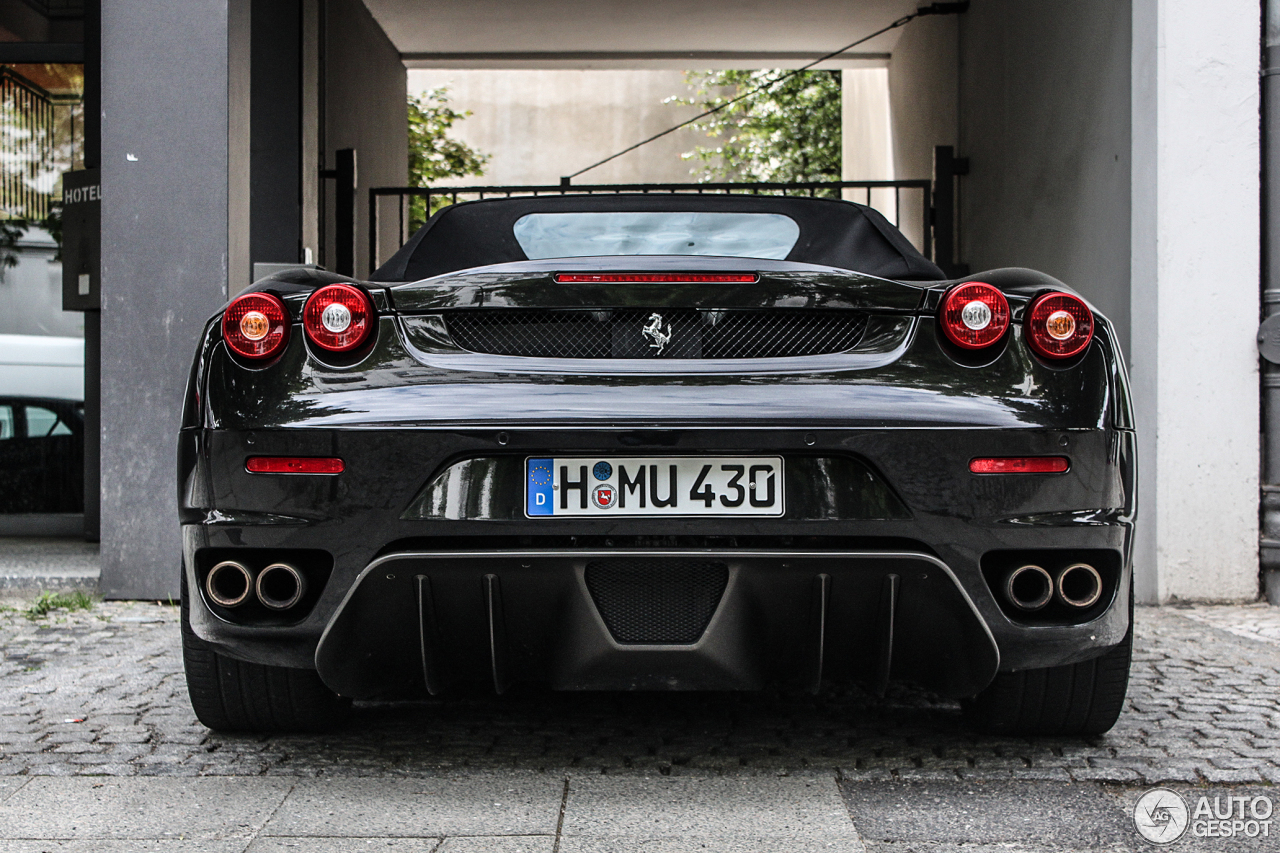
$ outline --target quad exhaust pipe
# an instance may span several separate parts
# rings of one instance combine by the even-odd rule
[[[1006,577],[1003,588],[1006,599],[1020,610],[1030,612],[1039,610],[1046,606],[1053,598],[1055,586],[1053,578],[1048,571],[1037,565],[1029,564],[1013,569]]]
[[[1002,589],[1005,599],[1020,611],[1031,612],[1041,610],[1053,600],[1075,609],[1086,609],[1095,604],[1102,595],[1103,585],[1100,573],[1091,565],[1084,563],[1074,563],[1059,571],[1055,577],[1040,565],[1028,564],[1015,568],[1006,575]]]
[[[264,606],[272,610],[283,611],[295,606],[305,594],[305,580],[297,568],[287,563],[280,562],[269,565],[258,574],[255,586],[257,597]]]
[[[250,571],[244,564],[231,560],[227,560],[219,563],[212,568],[206,577],[205,588],[210,600],[224,608],[235,608],[245,603],[254,589],[254,579]]]
[[[242,606],[253,596],[266,608],[277,611],[287,610],[297,605],[306,593],[306,580],[297,568],[290,564],[281,562],[271,564],[255,575],[246,565],[234,560],[226,560],[215,565],[206,576],[205,590],[210,600],[221,607],[232,609]]]
[[[1102,579],[1098,571],[1091,565],[1084,563],[1077,563],[1068,566],[1058,574],[1056,586],[1056,597],[1062,603],[1072,607],[1082,609],[1090,607],[1098,601],[1102,593]]]

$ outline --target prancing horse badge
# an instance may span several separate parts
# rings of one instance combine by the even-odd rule
[[[650,340],[649,348],[656,349],[655,355],[660,355],[672,336],[670,324],[667,322],[665,333],[663,329],[663,317],[657,313],[652,313],[649,318],[647,323],[643,329],[644,336]]]

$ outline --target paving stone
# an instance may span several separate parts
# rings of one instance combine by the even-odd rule
[[[1115,849],[1108,839],[1134,835],[1121,810],[1099,787],[1055,783],[950,781],[944,782],[890,784],[870,787],[841,784],[841,789],[854,822],[868,846],[875,850],[936,851],[935,840],[944,838],[963,849],[982,850],[981,844],[992,844],[992,848],[1016,851]],[[881,847],[876,842],[898,842]]]
[[[97,767],[126,766],[141,774],[229,776],[365,776],[507,769],[554,773],[750,776],[842,767],[850,779],[1105,780],[1132,785],[1154,780],[1196,782],[1277,780],[1280,749],[1280,645],[1267,639],[1280,609],[1259,607],[1172,609],[1139,608],[1129,706],[1115,731],[1087,740],[983,737],[965,727],[955,703],[897,684],[882,701],[857,688],[830,686],[819,694],[557,694],[533,689],[513,691],[503,697],[468,696],[445,702],[359,704],[352,726],[326,737],[232,737],[211,733],[196,723],[185,696],[176,608],[112,602],[43,626],[11,613],[0,613],[0,648],[44,661],[34,674],[0,668],[0,777],[88,772]],[[159,622],[122,622],[132,613],[159,617]]]
[[[1263,777],[1259,769],[1255,767],[1251,768],[1225,769],[1210,765],[1204,768],[1200,772],[1204,779],[1211,784],[1248,784],[1263,781]]]
[[[381,838],[377,839],[351,838],[257,838],[244,853],[356,853],[436,853],[445,848],[441,847],[441,838]],[[517,846],[504,843],[505,839],[493,837],[478,839],[482,841],[493,841],[493,845],[457,847],[447,849],[471,851],[490,850],[500,853],[520,853],[551,850],[552,839],[546,837],[544,846]]]
[[[35,779],[0,805],[0,824],[10,838],[89,839],[161,839],[182,834],[188,839],[209,840],[249,837],[258,832],[292,787],[289,783],[267,779],[115,780],[78,777],[71,779]]]
[[[604,850],[613,849],[692,850],[705,848],[707,840],[715,840],[714,850],[819,849],[823,842],[833,850],[862,850],[861,843],[840,798],[834,779],[828,776],[691,779],[663,778],[571,777],[564,823],[561,850]]]
[[[301,781],[276,813],[262,834],[269,836],[377,836],[384,835],[423,836],[516,834],[554,834],[564,787],[563,778],[526,772],[473,774],[460,778],[433,777],[405,780],[372,779],[368,780]]]
[[[118,841],[97,839],[91,840],[0,840],[0,853],[243,853],[244,840],[226,841],[197,841],[176,838],[160,840],[144,839],[133,839]]]
[[[474,837],[462,837],[446,838],[435,853],[549,853],[556,849],[554,837],[549,836],[478,836]]]

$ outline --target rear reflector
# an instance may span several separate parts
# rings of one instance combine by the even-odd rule
[[[697,274],[675,273],[584,273],[566,274],[562,273],[555,276],[556,283],[755,283],[759,278],[755,273],[741,274]]]
[[[971,460],[969,467],[971,472],[977,474],[1057,473],[1066,472],[1069,468],[1069,458],[1060,456],[1046,456],[1042,457],[999,457],[977,458]]]
[[[337,474],[343,472],[345,466],[342,458],[318,457],[276,457],[256,456],[247,458],[245,465],[247,471],[253,473],[296,474]]]

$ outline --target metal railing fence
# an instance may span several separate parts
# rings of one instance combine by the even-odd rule
[[[73,168],[81,129],[77,131],[77,123],[83,123],[81,97],[53,95],[8,68],[0,67],[0,218],[38,221],[49,217],[52,204],[59,200],[57,186],[63,171]]]
[[[620,194],[754,194],[841,198],[877,207],[896,227],[903,228],[903,216],[914,209],[921,218],[918,249],[927,257],[933,257],[933,182],[928,180],[898,180],[891,181],[753,182],[723,183],[654,183],[632,184],[488,186],[454,187],[374,187],[369,190],[368,211],[368,241],[370,270],[377,269],[383,258],[380,244],[381,214],[385,199],[395,199],[398,219],[398,249],[422,223],[414,220],[410,212],[410,199],[424,198],[424,209],[430,214],[433,199],[445,198],[451,203],[497,197]],[[904,203],[903,191],[919,195],[919,204]]]

